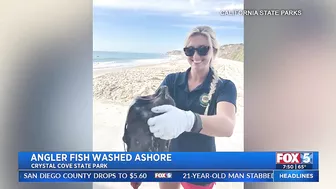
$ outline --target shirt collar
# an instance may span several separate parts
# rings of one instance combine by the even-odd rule
[[[179,77],[179,80],[177,82],[178,85],[183,87],[186,89],[184,90],[189,92],[188,87],[188,76],[191,70],[190,66],[186,71],[182,73],[181,77]],[[210,86],[212,79],[213,74],[213,70],[210,68],[207,76],[201,85],[196,88],[195,90],[203,89],[208,88],[210,88]]]

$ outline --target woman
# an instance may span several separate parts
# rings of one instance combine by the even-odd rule
[[[174,73],[167,75],[161,85],[167,85],[171,95],[175,101],[176,107],[168,105],[159,106],[152,109],[153,112],[163,114],[149,119],[148,124],[152,133],[157,137],[168,140],[172,139],[170,151],[181,152],[212,152],[216,151],[215,141],[214,137],[229,137],[232,135],[235,123],[236,104],[237,92],[235,84],[232,81],[220,78],[217,73],[212,64],[218,52],[219,46],[214,31],[209,27],[203,26],[194,28],[187,38],[185,45],[184,52],[190,65],[189,69],[181,73]],[[213,188],[214,183],[181,183],[185,189],[193,189],[200,188],[209,189]],[[180,183],[160,183],[160,189],[176,189],[180,188]]]

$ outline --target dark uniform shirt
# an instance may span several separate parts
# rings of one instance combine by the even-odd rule
[[[166,76],[166,77],[160,86],[165,85],[169,88],[169,92],[172,97],[175,101],[177,108],[187,111],[191,110],[192,112],[204,115],[207,104],[207,95],[210,90],[210,85],[212,81],[213,75],[213,71],[210,69],[209,73],[203,83],[197,87],[193,91],[189,91],[188,84],[188,75],[190,72],[190,68],[184,72],[173,73]],[[171,140],[171,147],[170,151],[175,152],[216,152],[215,138],[210,136],[205,135],[196,133],[185,132],[175,139]],[[220,78],[217,84],[217,87],[213,96],[212,97],[208,111],[208,115],[216,115],[216,104],[221,101],[231,102],[236,107],[237,91],[236,86],[232,81],[225,79]]]

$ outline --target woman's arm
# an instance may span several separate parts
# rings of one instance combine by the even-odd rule
[[[219,102],[218,102],[217,106],[216,115],[200,115],[203,127],[200,133],[205,135],[217,137],[230,137],[233,133],[234,128],[235,124],[235,106],[231,103],[223,101]]]
[[[235,86],[233,82],[228,81],[218,89],[220,93],[216,99],[217,104],[216,115],[202,115],[195,113],[191,111],[185,111],[178,108],[174,106],[169,105],[165,105],[159,106],[152,108],[153,113],[162,114],[149,119],[148,119],[147,123],[149,124],[150,130],[154,135],[156,137],[168,140],[172,139],[177,137],[184,132],[192,132],[199,133],[210,136],[219,137],[229,137],[232,135],[235,123],[235,115],[236,111],[235,107],[237,96],[237,91]]]
[[[234,115],[235,113],[234,106],[230,103],[222,101],[218,103],[217,115],[211,116],[204,116],[194,113],[190,111],[185,111],[171,105],[165,105],[159,106],[152,108],[152,112],[162,114],[149,119],[147,123],[149,124],[150,130],[154,135],[156,137],[168,140],[178,137],[182,133],[186,131],[200,133],[212,136],[226,136],[228,137],[232,135],[234,126]]]

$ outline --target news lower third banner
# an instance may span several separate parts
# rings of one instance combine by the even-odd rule
[[[186,152],[156,153],[152,152],[148,153],[108,152],[18,152],[19,182],[318,182],[318,152],[190,152]]]
[[[319,182],[319,172],[310,170],[280,170],[278,171],[169,171],[161,171],[163,172],[153,171],[19,171],[19,182]]]

